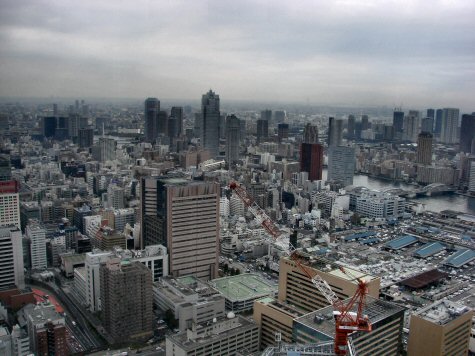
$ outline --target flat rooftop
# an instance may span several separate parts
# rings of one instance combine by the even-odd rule
[[[445,260],[444,264],[449,266],[458,268],[474,260],[475,260],[475,251],[470,249],[460,249],[449,257],[447,260]]]
[[[280,302],[279,300],[269,297],[265,297],[261,299],[258,299],[256,302],[263,304],[272,306],[273,308],[289,315],[291,315],[295,318],[298,317],[302,317],[306,313],[284,302]]]
[[[376,235],[376,232],[372,231],[367,231],[365,232],[360,232],[349,235],[344,237],[344,241],[346,242],[354,240],[363,239]]]
[[[426,320],[439,325],[444,325],[448,323],[462,315],[470,311],[470,308],[458,303],[452,302],[448,300],[442,300],[428,306],[421,310],[416,313],[416,315]]]
[[[386,247],[391,249],[396,250],[406,247],[413,244],[417,242],[419,240],[414,236],[410,235],[407,235],[400,237],[393,240],[389,242],[385,245]]]
[[[417,257],[425,258],[442,251],[446,249],[445,245],[439,242],[432,242],[426,244],[420,248],[415,251],[414,254]]]
[[[432,269],[434,270],[427,271],[401,281],[400,284],[413,289],[420,289],[425,287],[431,284],[439,281],[445,278],[449,275],[436,269]]]
[[[318,331],[326,335],[331,338],[334,338],[335,330],[335,322],[333,314],[333,306],[329,306],[307,314],[301,317],[296,319],[296,322]],[[366,304],[362,314],[368,315],[370,322],[374,324],[397,313],[406,310],[403,306],[374,298],[370,296],[366,296]],[[357,304],[351,310],[356,313]],[[345,301],[348,302],[349,298]]]
[[[276,287],[268,283],[256,274],[245,273],[244,274],[216,279],[211,281],[210,284],[223,295],[227,299],[233,302],[245,300],[254,299],[268,295],[269,296],[273,295],[276,291]]]

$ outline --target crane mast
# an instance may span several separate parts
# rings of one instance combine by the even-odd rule
[[[326,281],[312,270],[305,265],[305,257],[301,255],[290,242],[288,246],[284,246],[289,257],[308,278],[333,307],[336,327],[335,334],[334,351],[336,355],[347,355],[348,341],[348,335],[356,331],[371,331],[371,325],[367,316],[363,316],[363,310],[368,289],[367,282],[360,278],[355,278],[358,283],[356,292],[346,304],[337,297]],[[272,220],[247,192],[246,190],[235,182],[230,182],[230,189],[242,200],[257,222],[262,225],[269,235],[276,241],[281,237],[282,233]],[[338,268],[344,273],[351,276],[352,275],[341,266]],[[357,313],[350,311],[356,306]]]

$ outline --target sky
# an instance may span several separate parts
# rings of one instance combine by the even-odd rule
[[[268,1],[250,0],[169,0],[133,1],[1,0],[0,5],[0,97],[150,98],[198,99],[211,88],[219,94],[221,99],[282,102],[305,102],[314,104],[377,105],[412,107],[457,107],[475,112],[475,1],[426,0],[422,1],[348,0],[272,0]]]

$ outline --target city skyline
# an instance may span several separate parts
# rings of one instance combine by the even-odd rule
[[[283,2],[254,2],[234,4],[230,2],[130,4],[80,2],[71,9],[70,5],[47,1],[27,3],[2,2],[0,40],[2,47],[0,74],[4,84],[0,93],[1,97],[74,97],[141,98],[151,96],[162,98],[198,98],[207,87],[215,90],[226,100],[270,101],[336,105],[343,104],[359,106],[372,105],[431,107],[460,107],[462,111],[470,107],[470,93],[474,92],[473,75],[475,26],[471,20],[475,5],[469,2],[437,2],[428,7],[423,2],[411,1],[401,6],[396,2],[301,2],[294,4]]]

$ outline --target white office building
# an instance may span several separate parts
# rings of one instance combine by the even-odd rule
[[[46,230],[41,226],[37,220],[30,220],[26,228],[26,237],[30,239],[30,245],[31,267],[34,270],[43,270],[47,268],[46,236]]]
[[[96,312],[101,310],[100,297],[100,276],[99,271],[101,263],[105,263],[112,255],[112,251],[105,252],[98,250],[94,250],[94,251],[86,253],[85,265],[86,271],[86,302],[88,309],[92,312]]]
[[[24,270],[23,257],[22,234],[19,228],[13,225],[12,226],[0,228],[0,289],[8,289],[13,287],[24,288]]]

